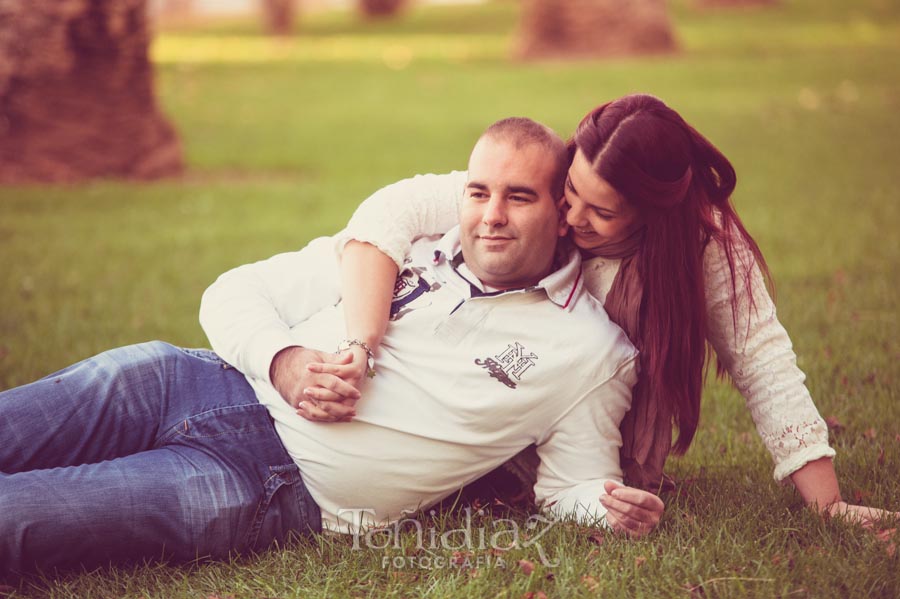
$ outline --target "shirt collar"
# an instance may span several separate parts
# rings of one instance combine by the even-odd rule
[[[560,239],[557,249],[557,255],[554,261],[555,270],[547,275],[536,284],[527,288],[510,290],[505,293],[526,292],[544,290],[551,301],[565,309],[573,305],[575,299],[582,288],[581,265],[581,258],[579,250],[565,239]],[[462,258],[459,227],[456,226],[445,234],[434,248],[433,261],[435,265],[445,264],[454,270],[474,287],[484,293],[484,286],[471,272],[466,266]]]

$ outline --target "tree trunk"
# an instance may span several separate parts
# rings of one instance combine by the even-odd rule
[[[159,9],[159,13],[161,18],[173,20],[182,20],[191,16],[193,12],[193,0],[163,0]]]
[[[721,7],[725,8],[740,7],[767,6],[774,6],[780,4],[780,0],[696,0],[696,4],[702,8],[717,8]]]
[[[361,12],[366,18],[380,18],[393,16],[398,13],[405,3],[405,0],[359,0],[358,5]]]
[[[296,0],[263,0],[263,6],[265,26],[268,33],[272,35],[280,35],[287,36],[293,33],[294,22],[296,14]]]
[[[180,173],[183,165],[178,135],[158,110],[154,95],[152,66],[148,58],[149,37],[145,0],[3,0],[0,4],[0,183],[75,181],[98,177],[156,178]]]
[[[523,0],[521,27],[517,54],[524,59],[616,56],[661,53],[676,51],[676,44],[665,0]]]

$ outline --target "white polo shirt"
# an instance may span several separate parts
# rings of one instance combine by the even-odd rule
[[[269,364],[278,351],[293,344],[332,352],[345,336],[343,309],[339,304],[339,272],[332,239],[318,239],[301,251],[226,272],[205,294],[200,319],[216,351],[245,374],[263,404],[269,408],[282,441],[299,467],[309,491],[322,510],[324,527],[339,532],[357,531],[361,513],[364,525],[385,524],[446,497],[499,465],[533,442],[541,459],[535,494],[554,513],[595,521],[606,513],[599,501],[604,479],[621,480],[618,456],[621,440],[618,425],[630,405],[631,389],[636,380],[636,349],[582,286],[579,253],[570,250],[562,267],[531,288],[483,295],[483,288],[459,260],[458,229],[439,239],[425,238],[415,243],[396,286],[391,321],[378,353],[377,376],[364,382],[355,420],[348,423],[312,423],[298,416],[268,381]]]

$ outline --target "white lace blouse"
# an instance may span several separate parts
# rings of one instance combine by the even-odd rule
[[[733,294],[728,266],[722,247],[713,241],[704,254],[709,341],[746,402],[758,432],[775,463],[774,476],[779,482],[809,462],[836,454],[829,445],[827,427],[817,410],[804,383],[805,375],[797,366],[790,339],[777,318],[774,304],[766,290],[759,269],[754,265],[751,272],[755,309],[750,308],[748,295],[739,293],[740,302],[735,323],[731,305]],[[421,236],[444,233],[458,223],[457,206],[466,181],[466,172],[455,171],[444,175],[421,175],[384,187],[364,201],[355,212],[347,228],[339,236],[343,242],[353,239],[373,244],[390,257],[401,268],[413,240]],[[583,271],[586,288],[603,302],[619,267],[619,260],[595,258],[584,261]],[[738,264],[751,264],[752,255],[747,251],[738,256]]]

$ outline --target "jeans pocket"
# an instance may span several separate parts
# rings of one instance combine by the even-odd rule
[[[204,361],[222,366],[224,368],[231,368],[231,366],[213,351],[211,349],[201,348],[183,348],[179,347],[178,350],[187,355]]]
[[[319,508],[312,499],[304,485],[297,464],[291,463],[285,465],[268,467],[270,474],[264,485],[264,492],[246,540],[246,546],[256,551],[264,550],[274,542],[284,543],[292,534],[306,535],[321,532],[321,517]]]

